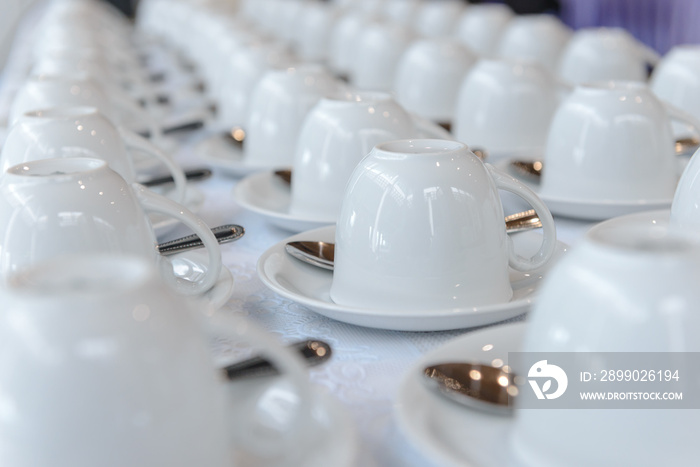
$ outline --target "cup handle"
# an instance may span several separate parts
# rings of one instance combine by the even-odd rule
[[[673,105],[666,102],[662,102],[666,110],[667,114],[670,119],[685,125],[687,125],[688,129],[694,133],[698,136],[700,136],[700,122],[697,118],[681,109]]]
[[[530,258],[525,258],[515,253],[512,241],[508,236],[509,263],[512,268],[523,272],[532,271],[545,265],[552,257],[556,248],[556,230],[553,218],[548,208],[539,198],[534,192],[518,180],[493,168],[490,164],[485,164],[493,180],[498,188],[512,193],[522,198],[531,205],[536,212],[541,221],[544,234],[542,244],[538,252]]]
[[[301,456],[308,452],[309,428],[312,418],[313,396],[307,368],[299,356],[283,347],[273,336],[245,317],[208,309],[203,309],[205,331],[214,336],[226,337],[255,349],[260,355],[271,362],[288,381],[295,391],[297,398],[293,416],[289,417],[284,432],[279,436],[272,437],[269,431],[263,428],[264,434],[249,424],[247,420],[237,420],[242,423],[239,430],[231,429],[233,440],[261,456],[283,456],[287,465],[301,465]],[[239,403],[231,395],[227,394],[231,404]]]
[[[176,278],[178,291],[188,295],[195,295],[204,293],[213,287],[218,280],[221,272],[222,262],[220,247],[216,238],[209,227],[198,217],[181,205],[169,199],[152,192],[142,185],[135,183],[131,186],[145,211],[163,214],[178,220],[192,229],[201,240],[208,254],[208,264],[205,275],[195,281],[191,281],[180,278]]]
[[[186,195],[186,186],[187,182],[184,174],[181,168],[174,163],[165,153],[149,141],[135,133],[120,126],[118,130],[127,148],[131,151],[135,151],[140,152],[145,155],[159,160],[168,170],[173,178],[175,189],[175,200],[183,205]]]

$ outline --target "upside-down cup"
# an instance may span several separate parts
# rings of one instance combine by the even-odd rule
[[[385,310],[424,311],[433,308],[456,308],[508,302],[513,292],[509,279],[509,267],[522,271],[531,271],[543,266],[553,257],[556,241],[555,224],[547,208],[532,191],[513,178],[484,163],[462,143],[448,140],[399,140],[379,144],[361,161],[349,180],[336,229],[335,264],[330,296],[337,304]],[[535,209],[543,223],[544,234],[542,245],[534,256],[527,259],[516,254],[503,222],[503,209],[498,193],[499,189],[511,192],[523,198]]]
[[[700,389],[697,372],[697,353],[700,347],[696,334],[700,319],[697,309],[700,293],[697,284],[700,277],[700,245],[697,238],[662,224],[656,216],[634,214],[611,219],[592,228],[580,243],[552,268],[539,293],[537,302],[530,313],[521,352],[547,359],[547,365],[558,365],[569,378],[560,396],[538,400],[536,405],[523,404],[524,393],[519,396],[509,444],[513,467],[551,467],[565,465],[572,467],[596,466],[603,457],[606,465],[691,465],[700,451],[693,432],[698,412],[680,404],[697,405],[692,398]],[[598,384],[583,381],[577,364],[587,361],[585,369],[630,371],[636,369],[656,372],[654,380],[605,378],[603,370],[596,373]],[[583,391],[611,391],[639,395],[638,401],[630,397],[603,401],[604,407],[583,402]],[[683,393],[683,400],[657,401],[642,398],[643,391],[675,391]],[[664,370],[679,371],[679,380],[661,379]],[[515,370],[529,382],[528,364]],[[559,389],[559,378],[547,394]],[[525,383],[521,391],[531,391]],[[582,445],[596,448],[581,449]]]
[[[141,185],[128,183],[101,159],[76,157],[32,161],[10,167],[0,178],[0,279],[5,282],[13,274],[23,269],[58,256],[81,253],[85,254],[114,253],[139,255],[158,266],[164,280],[180,293],[187,295],[199,295],[211,289],[218,281],[222,266],[220,247],[209,227],[200,219],[180,204],[151,192]],[[200,267],[207,272],[191,280],[179,276],[168,259],[158,252],[155,235],[146,213],[158,213],[178,220],[194,231],[202,241],[207,252],[206,262]]]
[[[0,356],[0,384],[3,389],[3,400],[13,408],[0,416],[0,465],[23,467],[41,465],[66,466],[192,466],[227,467],[240,464],[233,458],[254,456],[269,463],[284,459],[294,463],[309,446],[310,389],[307,372],[298,358],[283,348],[275,339],[243,319],[218,313],[202,312],[166,286],[152,263],[133,254],[86,254],[66,255],[33,265],[12,276],[0,289],[2,352]],[[259,406],[276,402],[275,391],[280,392],[278,384],[257,384],[269,389],[256,392],[228,382],[213,362],[211,338],[223,345],[257,349],[279,369],[284,382],[285,408],[274,407],[283,420],[269,420]],[[258,413],[250,413],[249,407],[258,408]]]

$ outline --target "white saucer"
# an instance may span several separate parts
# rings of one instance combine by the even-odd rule
[[[554,215],[592,221],[598,221],[633,213],[670,208],[673,198],[657,199],[628,201],[606,200],[591,200],[562,198],[541,194],[539,185],[524,177],[512,168],[510,164],[513,158],[509,158],[494,164],[494,167],[518,179],[536,193],[547,206]]]
[[[238,204],[244,208],[262,216],[269,222],[283,229],[295,232],[300,232],[336,223],[336,219],[314,219],[289,214],[289,207],[291,200],[291,192],[289,184],[283,181],[271,171],[267,171],[250,175],[238,182],[234,189],[234,197]]]
[[[510,276],[514,294],[510,302],[469,308],[433,309],[415,313],[358,308],[334,304],[329,295],[333,272],[308,265],[288,255],[284,248],[286,242],[300,240],[317,240],[333,242],[335,238],[335,226],[328,226],[293,236],[275,245],[262,254],[257,264],[258,275],[266,286],[275,292],[322,315],[347,323],[375,328],[405,331],[430,331],[460,329],[494,323],[520,315],[528,310],[549,267],[534,273],[526,274],[511,270]],[[516,253],[525,256],[532,256],[540,247],[542,236],[533,230],[511,235]],[[568,247],[558,241],[556,256],[563,254]]]
[[[173,269],[178,277],[194,280],[206,273],[207,254],[205,250],[201,249],[199,250],[192,250],[172,255],[169,259],[173,265]],[[216,310],[222,307],[229,299],[233,293],[234,281],[233,275],[228,268],[222,265],[221,272],[218,280],[212,288],[202,295],[194,298],[195,300],[202,303],[212,310]]]
[[[456,360],[487,364],[497,358],[507,361],[509,352],[520,350],[527,323],[513,323],[489,328],[464,335],[427,354],[409,370],[401,382],[395,406],[395,412],[400,429],[420,451],[439,465],[446,467],[500,467],[508,465],[508,435],[514,419],[511,417],[491,414],[462,407],[426,387],[421,380],[424,367],[430,364]]]
[[[233,445],[235,465],[243,467],[297,467],[301,464],[305,467],[354,467],[357,456],[358,445],[357,434],[347,411],[333,398],[319,389],[313,387],[311,423],[302,429],[310,443],[308,447],[303,447],[302,459],[276,459],[255,454],[249,446],[253,445],[235,437]],[[229,419],[250,422],[250,406],[255,407],[255,416],[268,417],[280,417],[279,413],[266,414],[263,412],[284,409],[293,409],[296,396],[283,380],[272,382],[266,389],[266,394],[260,395],[261,380],[254,380],[231,383],[231,394],[235,400],[243,405],[238,408],[234,407],[229,414]],[[271,398],[281,400],[282,404],[276,404]]]
[[[194,150],[195,155],[208,165],[223,172],[236,177],[243,177],[259,171],[270,170],[270,167],[251,164],[245,159],[241,148],[231,143],[223,134],[223,130],[214,134],[211,134],[200,141],[195,145]]]
[[[157,238],[167,233],[180,223],[177,219],[158,213],[152,213],[148,216]],[[201,210],[205,200],[205,194],[198,188],[189,184],[186,186],[184,206],[195,214]]]

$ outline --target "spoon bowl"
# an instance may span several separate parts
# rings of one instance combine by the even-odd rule
[[[514,399],[518,394],[519,390],[515,383],[516,377],[507,367],[497,368],[492,366],[465,362],[451,362],[432,365],[425,368],[422,381],[432,390],[436,391],[450,400],[466,407],[501,415],[511,415],[514,407]]]

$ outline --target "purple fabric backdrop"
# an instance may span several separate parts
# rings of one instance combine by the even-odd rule
[[[668,51],[673,45],[685,43],[700,43],[700,0],[561,0],[561,19],[575,29],[584,27],[605,26],[617,26],[625,28],[636,37],[662,54]]]

